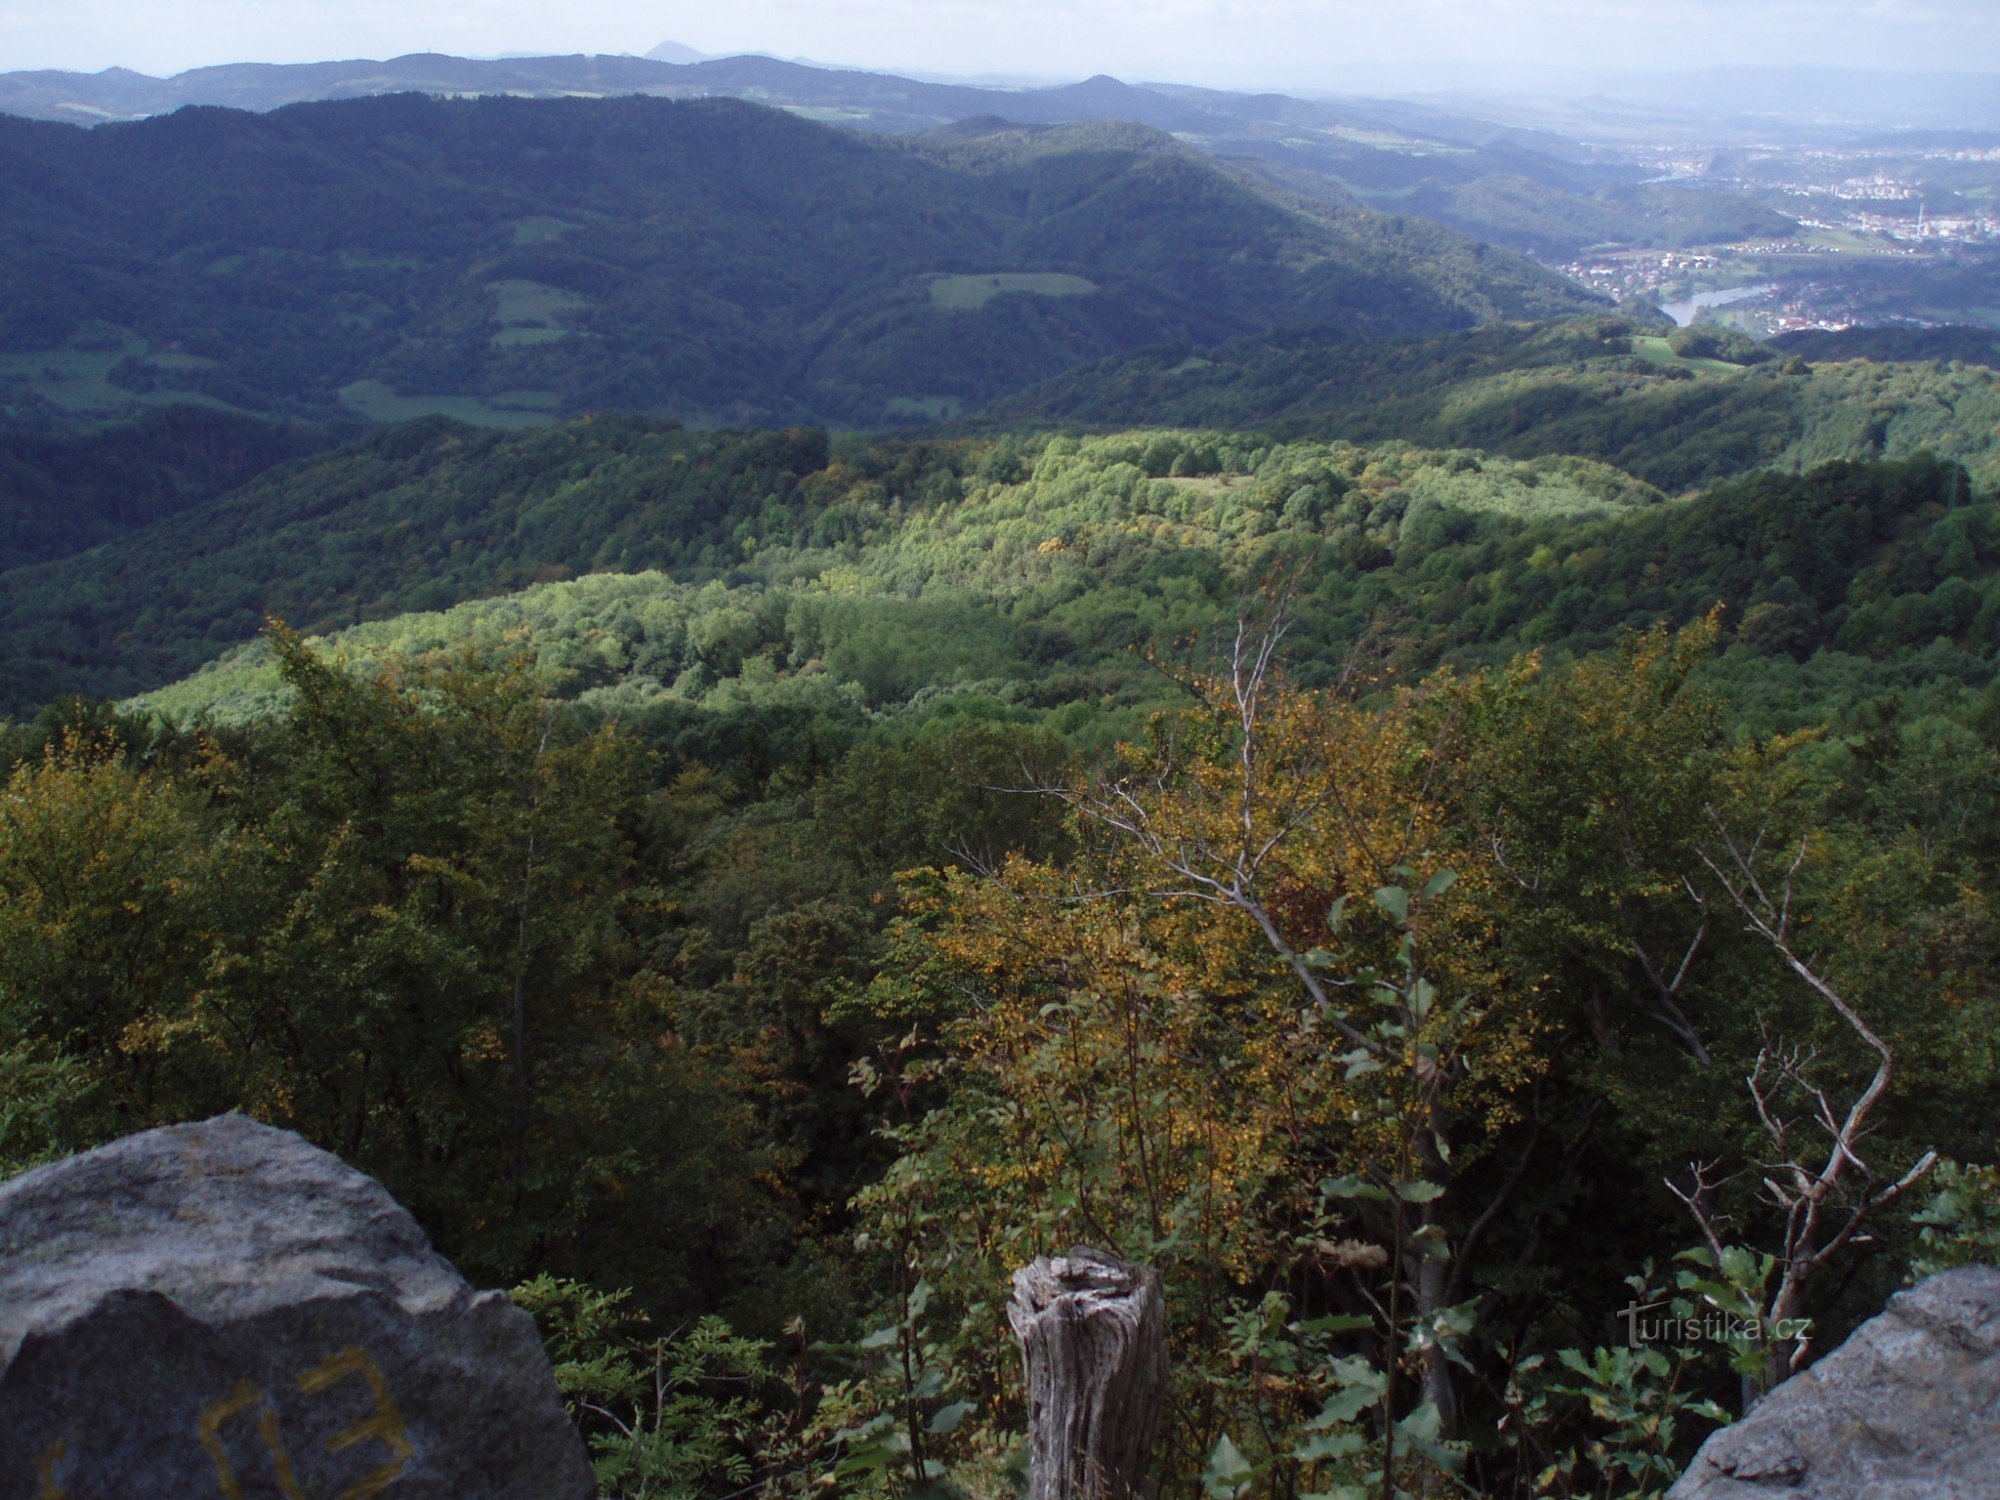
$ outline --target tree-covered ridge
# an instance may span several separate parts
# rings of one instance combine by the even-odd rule
[[[1532,327],[1493,327],[1411,343],[1373,344],[1310,331],[1267,336],[1214,350],[1175,348],[1077,370],[994,408],[995,419],[1115,428],[1139,422],[1256,427],[1370,443],[1392,437],[1439,447],[1472,447],[1518,456],[1561,453],[1594,456],[1674,493],[1766,466],[1786,467],[1932,451],[1965,463],[1985,485],[2000,482],[2000,378],[1990,366],[1960,362],[1807,364],[1803,359],[1758,355],[1748,344],[1725,360],[1682,358],[1660,331],[1619,319],[1583,319]]]
[[[1816,362],[1868,359],[1880,362],[1946,362],[1954,360],[2000,368],[2000,331],[1970,326],[1941,327],[1858,326],[1842,330],[1813,330],[1782,334],[1769,341],[1769,347]]]
[[[1615,1313],[1632,1301],[1714,1307],[1830,1345],[1913,1268],[1987,1252],[1995,1128],[1990,883],[2000,840],[2000,496],[1932,455],[1748,474],[1678,498],[1598,460],[1182,429],[886,440],[810,430],[713,432],[604,416],[511,435],[434,420],[371,433],[73,557],[0,575],[9,674],[40,670],[43,696],[222,659],[122,710],[70,700],[0,730],[0,1171],[150,1123],[246,1107],[377,1172],[480,1279],[513,1283],[544,1323],[607,1492],[635,1500],[664,1475],[690,1500],[887,1499],[932,1482],[997,1493],[1024,1417],[996,1300],[1020,1259],[1086,1240],[1163,1268],[1175,1367],[1160,1458],[1166,1495],[1254,1500],[1456,1482],[1485,1497],[1659,1494],[1701,1436],[1783,1368],[1792,1334],[1633,1353]],[[1866,1235],[1835,1243],[1760,1199],[1754,1166],[1807,1147],[1762,1135],[1744,1080],[1776,1119],[1858,1097],[1878,1060],[1817,985],[1856,1005],[1900,1063],[1828,1212],[1865,1211]],[[1932,1150],[1968,1164],[1884,1198]],[[326,638],[273,626],[241,645],[268,599]]]
[[[1657,499],[1648,488],[1590,461],[1503,462],[1486,471],[1464,456],[1307,445],[1283,451],[1265,439],[1144,433],[1090,444],[1087,454],[1037,438],[932,443],[843,439],[836,452],[822,432],[694,433],[631,418],[594,418],[547,432],[506,435],[435,420],[395,429],[69,560],[9,574],[0,597],[0,653],[17,710],[67,690],[119,697],[181,677],[230,643],[254,637],[266,612],[313,632],[518,589],[539,579],[663,567],[685,578],[811,578],[848,565],[898,579],[896,587],[968,587],[1005,595],[1124,551],[1152,558],[1200,546],[1237,568],[1291,506],[1292,525],[1304,525],[1337,489],[1363,480],[1402,505],[1428,501],[1499,512],[1572,512]]]
[[[1559,261],[1606,242],[1675,246],[1790,235],[1794,222],[1752,200],[1696,183],[1647,181],[1648,170],[1614,154],[1541,131],[1505,126],[1407,102],[1249,95],[1181,86],[1128,84],[1103,76],[1052,88],[979,88],[750,56],[681,63],[609,56],[475,59],[430,55],[299,65],[244,64],[198,69],[163,81],[120,70],[92,76],[47,72],[0,73],[0,111],[91,125],[201,105],[265,111],[308,101],[408,93],[595,99],[635,94],[674,99],[732,97],[795,110],[852,129],[905,134],[981,119],[1037,125],[1120,120],[1147,125],[1321,199],[1427,219],[1483,240]]]
[[[802,475],[822,469],[828,456],[824,433],[699,435],[634,419],[590,419],[557,430],[509,435],[432,419],[381,431],[322,459],[258,482],[77,557],[7,575],[0,612],[17,623],[5,674],[18,702],[76,689],[117,697],[181,674],[223,645],[254,636],[268,612],[313,629],[519,588],[543,577],[667,564],[714,567],[737,556],[735,532],[767,510],[776,526]]]
[[[840,742],[874,723],[946,712],[1023,717],[1099,741],[1133,729],[1162,691],[1154,659],[1172,659],[1190,637],[1223,628],[1245,591],[1272,574],[1298,577],[1292,640],[1303,681],[1329,681],[1357,659],[1394,681],[1445,662],[1494,662],[1532,646],[1585,654],[1656,622],[1691,623],[1721,606],[1731,647],[1713,668],[1750,721],[1789,728],[1896,690],[1924,690],[1947,704],[1984,685],[2000,661],[2000,511],[1957,468],[1927,459],[1757,475],[1679,503],[1587,461],[1508,461],[1411,449],[1288,443],[1219,434],[1158,432],[1050,442],[1038,453],[975,445],[919,447],[849,456],[802,480],[793,502],[690,567],[636,574],[603,573],[342,630],[331,639],[359,664],[472,644],[490,656],[532,641],[546,687],[670,741],[777,714],[791,735]],[[144,701],[175,717],[257,718],[284,709],[268,648],[252,644]]]
[[[265,412],[394,414],[418,397],[505,425],[606,407],[733,420],[883,422],[974,405],[1080,362],[1172,339],[1214,342],[1277,326],[1331,322],[1390,337],[1582,309],[1592,299],[1527,261],[1424,223],[1285,197],[1153,130],[1118,124],[967,129],[899,140],[859,135],[733,100],[436,100],[411,95],[296,106],[264,116],[210,108],[95,130],[0,118],[0,401],[18,417],[85,413],[181,390]],[[954,299],[954,277],[1075,277],[1075,296],[1021,289],[976,304]]]

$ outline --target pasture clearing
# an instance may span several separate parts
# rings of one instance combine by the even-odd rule
[[[404,395],[378,380],[360,380],[341,388],[339,395],[342,405],[368,421],[394,423],[432,415],[446,416],[476,426],[509,429],[555,425],[559,394],[551,391],[506,391],[490,398],[452,394]]]
[[[1703,374],[1732,376],[1741,374],[1745,367],[1710,358],[1685,358],[1671,349],[1665,336],[1637,335],[1631,339],[1633,352],[1650,363],[1663,368],[1680,367]]]
[[[1083,277],[1059,273],[989,273],[978,275],[937,275],[930,279],[930,295],[934,309],[949,312],[978,311],[998,297],[1014,293],[1059,298],[1092,295],[1100,289],[1097,284]]]
[[[557,320],[589,307],[589,299],[561,288],[525,279],[508,279],[486,283],[484,289],[495,298],[496,308],[493,320],[501,326],[491,339],[496,346],[509,347],[553,342],[570,336],[572,331],[559,325]]]
[[[954,419],[963,413],[964,403],[959,398],[947,396],[907,396],[888,399],[885,408],[888,416],[895,419],[913,419],[933,421]]]
[[[521,247],[550,243],[582,226],[549,216],[532,216],[514,221],[510,226],[514,246]]]
[[[111,417],[139,406],[194,404],[230,409],[239,409],[210,395],[167,387],[137,392],[109,381],[110,373],[129,357],[163,372],[188,371],[214,366],[215,360],[174,351],[151,354],[145,340],[129,335],[114,347],[71,347],[0,353],[0,407],[30,394],[71,415],[88,418]]]

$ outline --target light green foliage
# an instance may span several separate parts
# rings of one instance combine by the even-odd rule
[[[926,1362],[936,1349],[919,1330],[931,1292],[921,1281],[910,1287],[897,1320],[856,1340],[803,1348],[788,1366],[774,1357],[773,1343],[739,1336],[721,1318],[705,1317],[667,1336],[654,1336],[626,1290],[605,1293],[579,1282],[543,1275],[513,1288],[511,1296],[538,1319],[562,1395],[589,1444],[598,1483],[606,1500],[690,1500],[757,1493],[767,1497],[810,1496],[837,1486],[843,1494],[964,1499],[943,1458],[973,1405],[946,1397],[945,1376]],[[846,1375],[831,1385],[817,1382],[808,1365]]]
[[[1775,1330],[1767,1313],[1773,1276],[1778,1264],[1774,1256],[1737,1245],[1724,1245],[1719,1253],[1707,1246],[1683,1251],[1676,1258],[1686,1264],[1675,1275],[1679,1291],[1699,1300],[1692,1307],[1718,1315],[1726,1335],[1716,1341],[1718,1353],[1726,1357],[1730,1368],[1749,1382],[1756,1395],[1762,1395],[1774,1381],[1768,1351],[1775,1342],[1790,1343],[1808,1330]]]
[[[1769,1161],[1740,1089],[1767,1047],[1807,1059],[1773,1106],[1803,1124],[1874,1065],[1779,959],[1725,916],[1719,826],[1792,859],[1799,941],[1897,1049],[1902,1079],[1870,1122],[1869,1167],[1893,1173],[1926,1148],[1987,1162],[2000,1127],[1994,950],[2000,513],[1958,467],[1926,459],[1744,477],[1679,500],[1597,460],[1197,430],[905,442],[799,433],[704,433],[609,417],[512,437],[425,422],[305,464],[94,556],[9,575],[1,639],[22,713],[78,663],[155,684],[239,641],[277,597],[325,648],[281,628],[149,701],[194,730],[73,704],[0,728],[0,1164],[17,1167],[140,1124],[242,1106],[298,1127],[381,1175],[476,1277],[567,1276],[565,1373],[636,1494],[1003,1492],[1025,1419],[1001,1305],[1016,1265],[1082,1239],[1163,1269],[1177,1373],[1161,1455],[1168,1496],[1245,1500],[1388,1490],[1613,1496],[1657,1490],[1739,1388],[1731,1349],[1618,1351],[1625,1273],[1688,1239],[1662,1176]],[[1983,1197],[1961,1195],[1936,1224],[1874,1223],[1804,1295],[1829,1335],[1877,1309],[1920,1232],[1939,1260],[1988,1236]],[[1288,686],[1258,702],[1263,775],[1243,797],[1241,702],[1205,668],[1260,584],[1289,599]],[[1760,1253],[1685,1264],[1668,1301],[1758,1311],[1778,1276]],[[1268,928],[1211,883],[1248,820],[1277,841],[1253,882]],[[1757,1172],[1715,1189],[1742,1245],[1777,1243]],[[1142,838],[1083,811],[1110,775],[1150,821]]]
[[[1240,1400],[1257,1380],[1297,1386],[1308,1412],[1275,1435],[1263,1425],[1243,1429],[1241,1446],[1227,1431],[1217,1439],[1201,1476],[1201,1488],[1213,1500],[1253,1494],[1311,1494],[1338,1500],[1371,1500],[1390,1492],[1400,1500],[1421,1495],[1463,1473],[1467,1446],[1441,1439],[1442,1416],[1434,1403],[1419,1401],[1388,1423],[1386,1440],[1382,1433],[1381,1415],[1394,1398],[1390,1381],[1375,1360],[1340,1351],[1371,1319],[1340,1314],[1287,1323],[1288,1305],[1282,1294],[1270,1293],[1259,1306],[1240,1308],[1225,1331],[1228,1363],[1222,1378]]]
[[[78,1139],[76,1121],[88,1099],[89,1079],[85,1064],[52,1048],[45,1043],[31,1042],[0,1051],[0,1180],[71,1153]]]
[[[736,1336],[722,1319],[706,1316],[673,1337],[644,1338],[626,1291],[602,1293],[580,1283],[543,1275],[512,1290],[514,1300],[538,1318],[553,1366],[557,1386],[588,1439],[600,1493],[609,1500],[687,1500],[746,1489],[759,1474],[758,1431],[770,1416],[764,1403],[777,1379],[768,1343]]]
[[[364,661],[470,641],[491,652],[518,631],[538,647],[538,669],[552,688],[606,712],[642,713],[673,701],[824,702],[877,712],[963,695],[1018,704],[1053,638],[1073,643],[1079,670],[1134,694],[1146,683],[1123,649],[1136,644],[1163,648],[1224,618],[1244,580],[1292,555],[1312,552],[1329,532],[1409,550],[1456,545],[1497,524],[1613,516],[1660,503],[1658,493],[1604,466],[1580,460],[1505,461],[1392,446],[1289,444],[1218,434],[1155,432],[1045,443],[1030,473],[1009,484],[954,477],[934,502],[911,504],[840,464],[813,478],[808,493],[826,502],[793,516],[768,510],[733,537],[735,583],[695,583],[673,574],[599,575],[341,632],[338,646]],[[275,681],[267,648],[254,644],[148,703],[177,717],[200,711],[237,721],[268,710]],[[590,492],[633,481],[629,459],[561,496],[566,507],[588,506]]]
[[[1646,1344],[1642,1346],[1559,1350],[1553,1368],[1541,1354],[1517,1362],[1508,1381],[1508,1400],[1523,1421],[1516,1438],[1539,1469],[1536,1492],[1553,1496],[1602,1496],[1609,1500],[1659,1500],[1678,1478],[1689,1433],[1730,1421],[1727,1411],[1700,1394],[1705,1354],[1695,1346]],[[1697,1316],[1700,1305],[1691,1295],[1673,1295],[1656,1283],[1650,1262],[1643,1271],[1626,1279],[1635,1305],[1651,1309],[1649,1316],[1686,1323]],[[1579,1409],[1587,1416],[1583,1432],[1565,1440],[1559,1414]]]
[[[2000,1168],[1946,1162],[1939,1167],[1935,1177],[1936,1195],[1911,1221],[1919,1227],[1918,1250],[1911,1263],[1912,1281],[1965,1265],[2000,1265]]]

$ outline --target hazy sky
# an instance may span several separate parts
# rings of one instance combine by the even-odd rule
[[[642,52],[669,38],[711,53],[758,51],[894,69],[1077,77],[1103,71],[1134,79],[1298,88],[1351,86],[1369,65],[1440,63],[1439,83],[1456,84],[1485,69],[1495,84],[1512,68],[1607,67],[1676,70],[1725,63],[1780,63],[1909,69],[2000,69],[2000,0],[646,0],[0,0],[0,70],[46,66],[90,70],[117,64],[156,74],[225,61],[301,61],[435,51],[481,56],[507,52]]]

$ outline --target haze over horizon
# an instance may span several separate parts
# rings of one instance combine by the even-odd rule
[[[0,0],[0,70],[47,68],[92,72],[117,65],[156,76],[230,62],[302,62],[434,52],[462,55],[644,53],[668,38],[714,56],[755,52],[898,72],[1079,78],[1094,74],[1231,88],[1291,89],[1545,87],[1567,75],[1611,71],[1669,72],[1732,65],[1973,72],[2000,71],[2000,10],[1984,0],[1680,0],[1648,5],[1590,0],[1406,0],[1391,18],[1359,0],[980,0],[668,0],[580,0],[558,12],[520,0],[488,0],[472,6],[429,0],[186,0],[170,8],[124,0]]]

